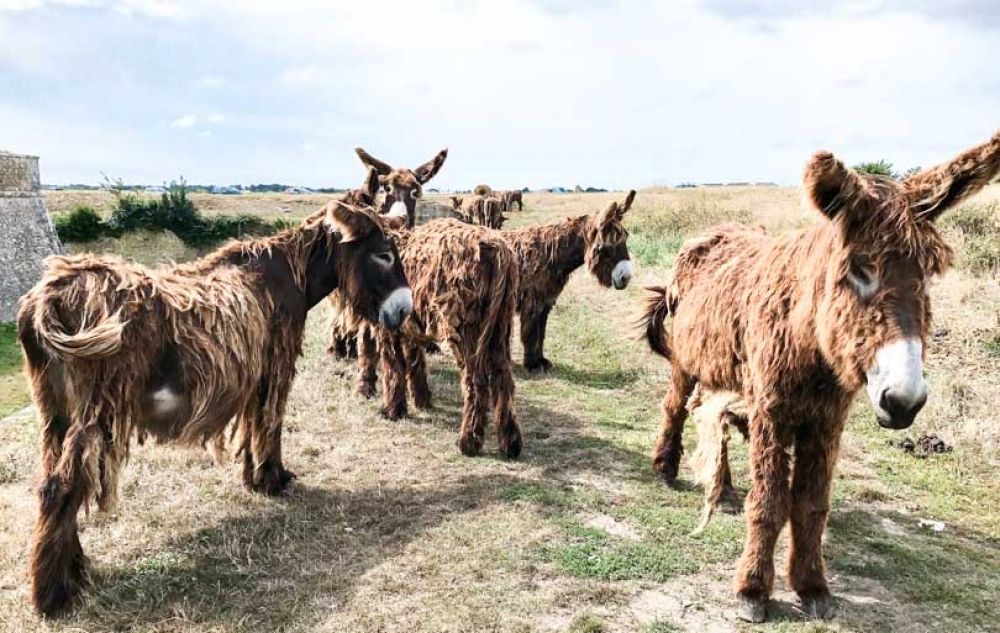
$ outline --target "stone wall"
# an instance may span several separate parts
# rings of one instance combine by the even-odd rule
[[[418,226],[432,220],[442,218],[452,218],[456,217],[451,206],[449,206],[433,202],[421,202],[417,204],[415,221]]]
[[[39,170],[37,157],[0,152],[0,322],[14,320],[16,313],[18,300],[40,277],[43,259],[49,255],[63,251],[39,191]]]

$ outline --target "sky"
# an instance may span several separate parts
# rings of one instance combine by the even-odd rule
[[[579,185],[624,188],[692,182],[767,181],[796,185],[805,161],[816,149],[827,148],[849,163],[885,158],[901,169],[935,164],[988,137],[1000,127],[1000,2],[989,0],[742,1],[522,0],[383,2],[372,0],[0,0],[0,149],[40,155],[43,183],[100,183],[103,174],[133,183],[158,184],[182,176],[192,183],[221,184],[276,182],[309,186],[356,186],[365,174],[352,149],[359,145],[392,165],[415,167],[447,146],[450,158],[430,186],[459,190],[483,182],[501,188]]]

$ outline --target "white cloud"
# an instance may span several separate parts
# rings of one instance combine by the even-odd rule
[[[180,3],[169,0],[119,0],[114,10],[126,16],[138,16],[155,19],[181,20],[188,17],[189,13]]]
[[[197,116],[194,114],[189,114],[180,117],[171,122],[171,126],[178,129],[185,129],[193,127],[197,121]]]
[[[201,138],[208,138],[213,136],[213,132],[209,130],[206,130],[199,132],[198,136]]]
[[[221,88],[225,87],[230,83],[225,78],[213,75],[210,75],[201,77],[196,81],[196,86],[204,88]]]
[[[322,75],[321,69],[315,66],[308,65],[299,67],[287,69],[280,74],[279,81],[286,86],[297,86],[306,85],[318,81]]]
[[[317,148],[316,144],[312,142],[306,142],[300,145],[300,149],[308,153],[315,152]]]
[[[211,123],[216,124],[223,123],[225,119],[224,115],[217,113],[208,116],[207,120]]]

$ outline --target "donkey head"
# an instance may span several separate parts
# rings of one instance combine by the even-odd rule
[[[341,201],[351,206],[368,208],[375,206],[379,187],[379,181],[377,171],[373,168],[369,167],[366,179],[360,188],[348,190],[341,199]]]
[[[628,232],[622,224],[623,215],[630,209],[637,193],[632,189],[620,206],[618,202],[612,202],[608,208],[592,216],[588,223],[585,236],[586,249],[585,254],[585,263],[601,284],[621,290],[627,287],[632,275],[632,266],[627,246]]]
[[[464,199],[461,197],[455,196],[450,196],[450,201],[451,199],[453,210],[461,212]]]
[[[397,328],[412,310],[412,297],[396,247],[386,235],[382,220],[372,208],[357,207],[333,200],[325,208],[325,222],[339,239],[337,266],[337,288],[358,315],[392,329]]]
[[[857,388],[864,384],[881,426],[895,429],[908,428],[926,401],[927,391],[922,375],[922,363],[930,322],[929,280],[949,268],[954,255],[935,227],[934,221],[947,209],[982,188],[1000,171],[1000,133],[990,141],[967,151],[950,161],[900,181],[858,174],[825,151],[815,154],[807,165],[804,176],[805,195],[829,221],[835,247],[827,263],[825,283],[816,318],[820,346],[844,387]]]
[[[404,168],[395,168],[375,158],[360,147],[355,150],[362,162],[376,172],[379,184],[384,190],[386,194],[379,211],[381,214],[403,216],[407,217],[407,226],[412,228],[415,223],[416,201],[422,196],[422,186],[437,174],[447,157],[447,149],[443,149],[431,160],[412,170]]]

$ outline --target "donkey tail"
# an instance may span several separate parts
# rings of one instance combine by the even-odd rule
[[[639,326],[642,332],[641,336],[645,338],[651,350],[655,353],[669,360],[671,355],[664,326],[666,318],[674,314],[677,304],[677,299],[675,289],[661,286],[645,287],[647,294],[644,299],[639,321]]]
[[[89,326],[84,325],[77,332],[68,332],[65,325],[48,305],[37,314],[34,325],[37,336],[58,353],[62,355],[85,359],[99,359],[111,357],[121,351],[123,332],[128,322],[121,319],[121,311],[100,319]]]
[[[491,286],[492,290],[487,312],[484,319],[477,343],[475,357],[478,362],[485,362],[489,355],[491,341],[497,328],[505,329],[509,338],[509,329],[517,301],[518,265],[512,250],[505,242],[500,242],[493,247],[494,275]]]

